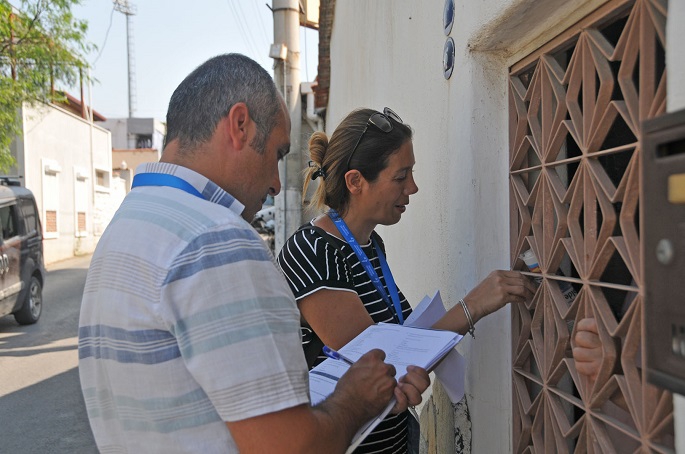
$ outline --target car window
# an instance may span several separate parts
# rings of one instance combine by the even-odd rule
[[[26,232],[38,231],[37,219],[35,207],[31,200],[21,200],[21,212],[24,218],[26,230]]]
[[[16,209],[17,209],[16,205],[11,205],[7,206],[0,207],[0,226],[2,230],[2,235],[3,239],[7,239],[12,238],[18,235]]]

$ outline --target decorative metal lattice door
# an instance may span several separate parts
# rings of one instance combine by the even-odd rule
[[[513,376],[514,452],[558,453],[569,452],[673,452],[673,396],[647,382],[642,367],[642,282],[639,221],[639,145],[641,121],[666,111],[665,32],[667,0],[611,1],[510,69],[510,170],[512,218],[512,268],[527,270],[521,254],[529,250],[539,259],[540,284],[532,302],[513,308]],[[596,381],[579,374],[572,357],[573,337],[580,319],[594,318],[605,349]]]

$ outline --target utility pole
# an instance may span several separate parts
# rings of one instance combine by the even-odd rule
[[[290,152],[283,161],[280,167],[280,173],[282,188],[281,196],[275,199],[276,212],[275,251],[279,251],[287,239],[300,225],[302,216],[301,195],[301,174],[305,154],[302,149],[301,142],[302,107],[300,91],[301,76],[300,71],[300,49],[299,45],[300,19],[300,5],[298,0],[273,0],[272,5],[274,29],[274,43],[271,48],[270,57],[274,59],[274,79],[285,100],[290,115],[291,127],[290,137],[291,141]]]
[[[134,41],[132,22],[132,18],[136,13],[136,7],[128,0],[113,0],[115,10],[122,13],[126,16],[127,44],[128,70],[128,104],[129,118],[134,117],[135,105],[135,94],[136,90],[135,77]]]

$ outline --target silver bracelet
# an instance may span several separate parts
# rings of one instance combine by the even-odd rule
[[[459,303],[462,307],[466,316],[469,326],[468,332],[475,340],[475,328],[473,320],[466,304],[463,299],[459,299]]]

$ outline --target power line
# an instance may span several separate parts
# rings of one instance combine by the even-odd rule
[[[242,21],[237,17],[238,13],[237,12],[232,1],[231,0],[227,0],[228,5],[232,12],[232,17],[234,22],[238,27],[242,36],[245,36],[245,30],[244,32]],[[255,51],[251,47],[248,51],[251,53]],[[245,46],[250,47],[249,45],[250,44],[245,41]]]
[[[268,44],[263,47],[257,42],[261,40],[257,37],[262,35],[258,32],[258,28],[255,23],[253,27],[247,27],[248,23],[246,19],[245,24],[248,29],[250,38],[255,46],[258,52],[262,53],[266,53],[269,48]],[[247,16],[244,11],[241,2],[238,2],[238,7],[245,18],[247,19]],[[259,15],[257,14],[257,15],[259,19]]]
[[[242,3],[238,2],[236,5],[240,16],[241,16],[244,28],[245,28],[246,32],[245,36],[250,42],[255,52],[255,58],[258,58],[259,54],[259,45],[257,44],[251,31],[253,28],[249,27],[248,24],[247,17],[244,12],[242,7]]]
[[[113,6],[110,14],[110,18],[109,23],[103,43],[97,56],[91,65],[94,68],[97,62],[101,56],[105,48],[110,30],[112,25],[113,19],[113,15],[115,11],[115,8],[113,4]]]
[[[234,1],[228,0],[228,3],[233,12],[233,16],[234,20],[237,24],[240,29],[242,35],[245,37],[243,41],[248,48],[249,52],[252,53],[253,58],[259,58],[259,53],[257,49],[250,37],[251,36],[245,26],[245,19],[243,14],[239,13],[236,9]]]
[[[262,18],[259,9],[257,2],[261,0],[255,0],[252,4],[255,10],[258,20],[260,23],[263,34],[259,36],[261,36],[264,40],[263,41],[265,44],[265,48],[268,49],[271,41],[269,37],[270,36]]]

